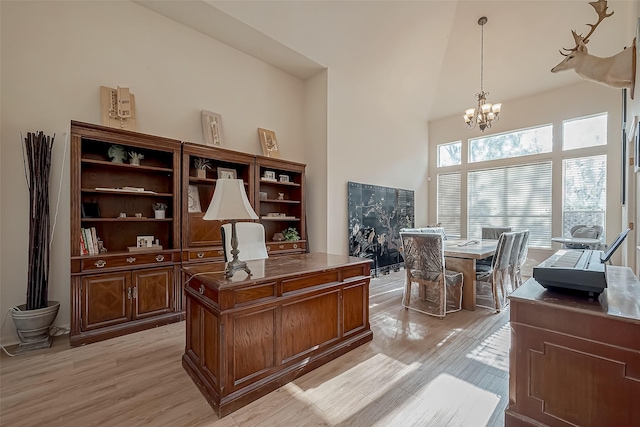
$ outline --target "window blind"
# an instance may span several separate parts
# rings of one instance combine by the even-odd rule
[[[541,163],[472,171],[468,172],[468,238],[481,238],[481,227],[511,227],[514,231],[530,229],[530,245],[538,247],[550,247],[551,242],[552,218],[552,163],[550,161]]]
[[[460,236],[461,191],[461,175],[458,171],[457,173],[439,174],[437,178],[437,220],[445,229],[447,236]]]

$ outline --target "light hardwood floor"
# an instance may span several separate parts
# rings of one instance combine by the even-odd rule
[[[10,358],[2,354],[0,372],[0,426],[15,426],[259,426],[504,426],[503,413],[508,400],[508,354],[510,334],[507,309],[498,315],[484,309],[452,313],[442,320],[401,308],[403,271],[376,278],[371,281],[370,312],[374,340],[307,374],[222,419],[217,417],[181,366],[181,357],[184,350],[185,322],[71,349],[67,337],[57,337],[52,349],[35,354]]]

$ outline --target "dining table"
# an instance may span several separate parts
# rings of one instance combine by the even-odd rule
[[[476,261],[494,255],[497,247],[498,240],[492,239],[449,239],[444,242],[445,269],[463,273],[463,287],[462,308],[469,310],[475,310],[476,302]]]

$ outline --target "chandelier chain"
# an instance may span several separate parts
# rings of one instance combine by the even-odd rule
[[[481,24],[481,83],[481,94],[483,91],[483,83],[484,63],[484,24]]]

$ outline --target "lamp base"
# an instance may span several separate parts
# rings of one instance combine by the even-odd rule
[[[250,269],[247,267],[247,263],[245,261],[241,261],[236,258],[232,261],[228,262],[225,271],[225,277],[228,279],[232,277],[236,272],[242,270],[246,272],[249,276],[252,274]]]

